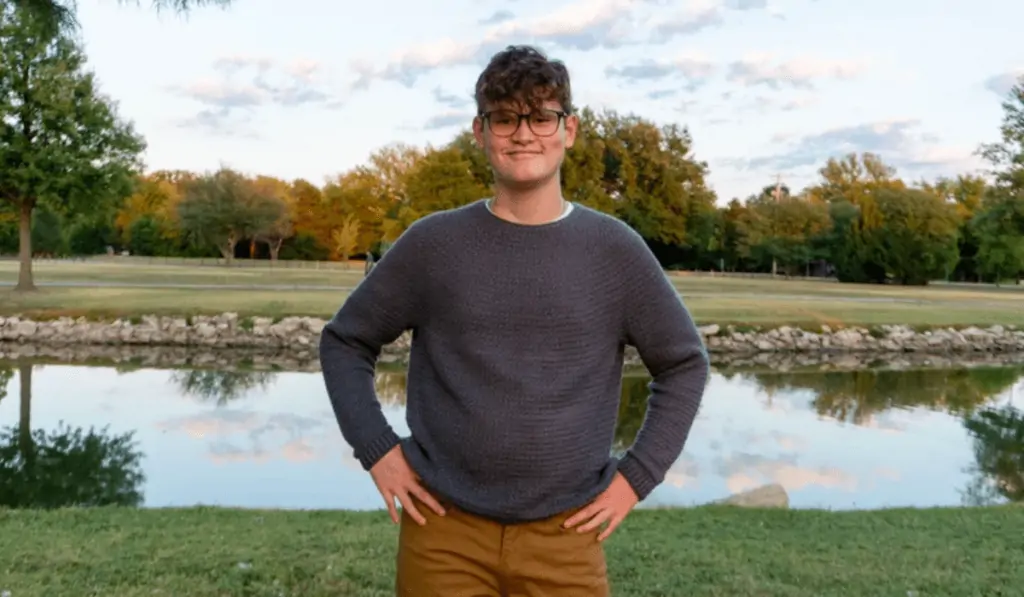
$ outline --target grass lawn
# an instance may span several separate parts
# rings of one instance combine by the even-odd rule
[[[97,318],[151,314],[184,315],[232,311],[244,315],[279,317],[290,315],[312,315],[326,318],[333,314],[346,298],[348,292],[340,290],[214,290],[123,288],[44,288],[33,294],[15,293],[9,289],[0,289],[0,315],[22,314],[33,317],[48,318],[64,315]],[[740,296],[717,296],[713,294],[682,292],[686,303],[699,324],[730,323],[772,326],[787,324],[810,326],[823,324],[836,325],[858,325],[905,324],[917,326],[1024,324],[1024,301],[1004,300],[977,301],[937,300],[909,302],[895,301],[870,302],[842,297],[833,300],[772,294],[764,292]]]
[[[232,311],[245,315],[285,316],[290,315],[331,316],[362,277],[362,268],[291,269],[262,267],[227,267],[211,265],[156,265],[143,262],[41,262],[34,264],[37,283],[52,282],[98,283],[98,286],[42,287],[38,293],[21,295],[0,287],[0,315],[21,313],[38,317],[51,317],[63,314],[93,317],[133,316],[147,314],[193,314]],[[947,286],[911,287],[842,284],[824,281],[718,277],[672,274],[671,278],[698,322],[767,325],[859,325],[906,324],[918,326],[1011,324],[1024,326],[1024,292],[1017,288]],[[212,284],[210,289],[116,287],[112,284]],[[0,262],[0,282],[14,283],[18,265],[11,260]],[[236,289],[217,287],[226,285],[243,286],[278,285],[324,286],[323,290],[268,288]]]
[[[779,596],[836,597],[1019,595],[1024,585],[1024,551],[1020,543],[1024,520],[1024,507],[833,512],[705,507],[690,510],[635,510],[606,546],[615,597]],[[51,511],[0,511],[0,592],[9,591],[12,597],[107,596],[269,597],[279,595],[309,597],[382,597],[392,595],[397,529],[382,512],[260,511],[197,508],[176,510],[90,509]]]

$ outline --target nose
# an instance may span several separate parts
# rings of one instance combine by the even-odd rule
[[[534,135],[529,125],[528,118],[521,118],[517,129],[511,138],[514,141],[520,143],[526,143],[533,140]]]

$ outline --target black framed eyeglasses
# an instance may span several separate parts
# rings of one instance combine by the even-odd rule
[[[534,135],[542,137],[550,136],[557,132],[562,119],[566,117],[567,113],[562,111],[547,109],[534,110],[529,113],[518,113],[514,111],[505,109],[499,109],[480,113],[481,117],[486,120],[492,133],[500,137],[510,137],[516,133],[524,120]]]

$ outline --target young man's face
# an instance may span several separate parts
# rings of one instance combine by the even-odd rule
[[[485,106],[485,117],[474,118],[473,128],[476,139],[487,155],[498,182],[514,186],[526,187],[541,183],[557,174],[567,149],[573,146],[578,126],[578,118],[574,115],[565,116],[558,101],[545,101],[536,109],[531,109],[529,105],[521,102],[506,102]],[[529,118],[518,117],[531,113]]]

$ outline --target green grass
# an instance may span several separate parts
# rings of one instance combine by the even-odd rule
[[[337,290],[213,290],[114,288],[44,288],[35,293],[23,294],[6,289],[0,290],[0,315],[19,314],[44,319],[65,315],[95,319],[138,316],[148,314],[185,315],[237,312],[241,315],[280,317],[290,315],[310,315],[326,318],[333,314],[346,298],[348,292]],[[917,327],[981,325],[1024,325],[1024,302],[1007,300],[984,302],[968,302],[957,300],[934,300],[926,302],[890,302],[878,303],[775,296],[766,290],[762,293],[752,293],[748,296],[717,297],[713,294],[683,292],[686,304],[699,324],[746,324],[762,326],[795,325],[807,327],[820,326],[905,324]]]
[[[615,597],[758,597],[1011,596],[1024,592],[1024,551],[1021,547],[1024,507],[833,512],[788,510],[753,510],[712,506],[677,510],[637,510],[607,543],[610,576]],[[197,508],[158,510],[110,509],[0,512],[0,589],[16,597],[107,596],[267,597],[280,595],[308,597],[380,597],[392,595],[397,530],[382,512],[266,511]]]
[[[37,282],[79,282],[148,284],[273,285],[325,286],[324,290],[148,288],[110,287],[42,287],[38,293],[24,295],[0,288],[0,316],[19,313],[44,318],[67,315],[103,318],[149,314],[184,315],[233,311],[245,315],[283,316],[288,315],[331,316],[343,302],[348,291],[362,280],[361,268],[290,269],[263,267],[227,267],[211,265],[157,265],[132,261],[122,263],[102,262],[40,262],[34,265]],[[787,324],[803,326],[908,324],[919,327],[981,325],[1024,325],[1024,293],[1017,287],[1002,288],[944,285],[916,287],[840,284],[835,282],[673,274],[669,276],[700,324],[727,323],[773,326]],[[0,262],[0,282],[12,283],[16,278],[16,262]]]

